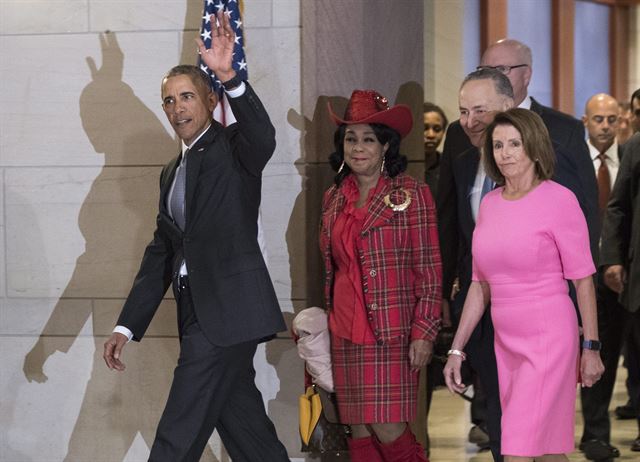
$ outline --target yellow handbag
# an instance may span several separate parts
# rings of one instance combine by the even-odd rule
[[[348,425],[344,425],[339,422],[335,400],[335,395],[315,385],[310,385],[299,398],[299,429],[302,442],[302,452],[317,453],[332,453],[339,454],[348,450],[347,439],[351,433]]]

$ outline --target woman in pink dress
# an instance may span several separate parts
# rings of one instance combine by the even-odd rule
[[[574,451],[574,430],[576,383],[591,387],[605,370],[600,359],[594,291],[592,275],[595,271],[590,251],[586,222],[577,200],[571,191],[552,181],[554,155],[548,133],[540,117],[532,111],[517,108],[497,114],[493,123],[487,127],[483,158],[484,171],[500,186],[486,195],[482,201],[473,237],[473,279],[444,372],[447,385],[451,391],[462,391],[465,387],[460,378],[460,367],[465,358],[464,347],[489,302],[495,330],[495,345],[502,412],[502,452],[506,462],[527,461],[568,461],[566,454]],[[576,311],[569,295],[567,280],[572,280],[576,290],[584,338],[580,355],[580,337]]]

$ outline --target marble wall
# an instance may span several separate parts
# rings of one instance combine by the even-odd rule
[[[1,0],[0,5],[0,101],[4,110],[0,116],[0,405],[0,460],[7,461],[145,461],[168,391],[178,351],[173,300],[164,301],[143,342],[128,345],[125,352],[126,373],[109,372],[101,359],[102,345],[112,329],[155,223],[158,176],[162,165],[177,151],[177,142],[160,106],[160,80],[165,71],[177,63],[196,63],[194,38],[200,25],[202,0],[163,0],[159,2],[139,2],[131,0]],[[290,320],[294,299],[290,271],[290,251],[285,238],[296,198],[301,190],[301,176],[293,162],[300,156],[300,131],[287,121],[287,111],[301,111],[300,1],[285,0],[246,1],[245,25],[250,78],[276,124],[278,149],[264,174],[263,220],[271,274],[283,309]],[[297,433],[297,396],[302,390],[303,371],[292,340],[285,335],[260,348],[256,360],[258,379],[269,412],[294,460],[302,460]],[[228,461],[215,436],[203,460]]]

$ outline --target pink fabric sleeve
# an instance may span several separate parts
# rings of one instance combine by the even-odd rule
[[[572,192],[563,188],[557,199],[557,205],[554,209],[553,220],[550,225],[552,234],[558,249],[565,278],[571,280],[579,279],[595,274],[595,268],[590,248],[588,230],[586,220],[577,200]]]
[[[476,262],[474,258],[472,261],[472,281],[480,282],[481,281],[486,281],[486,278],[482,277],[482,275],[476,265]]]

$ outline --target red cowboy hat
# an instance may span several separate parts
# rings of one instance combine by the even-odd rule
[[[331,118],[336,125],[347,124],[371,124],[375,123],[385,125],[397,131],[401,137],[405,136],[411,131],[413,123],[412,113],[408,105],[398,104],[389,109],[388,100],[377,92],[373,90],[354,90],[348,103],[345,113],[344,119],[339,118],[332,110],[330,102],[328,104],[329,113]]]

